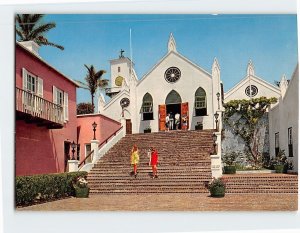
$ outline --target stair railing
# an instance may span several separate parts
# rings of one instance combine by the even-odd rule
[[[93,157],[94,150],[92,150],[85,158],[81,163],[80,161],[80,165],[79,163],[78,167],[80,170],[81,166],[86,164],[87,162],[86,163],[87,159],[91,158],[92,161],[92,155]]]
[[[95,163],[114,145],[125,135],[123,131],[124,131],[124,127],[122,126],[114,132],[104,141],[98,146],[98,150],[95,155],[94,150],[92,150],[86,157],[78,166],[79,170],[90,171]],[[91,162],[88,163],[86,162],[88,158],[91,158]]]

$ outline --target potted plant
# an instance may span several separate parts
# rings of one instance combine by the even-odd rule
[[[213,178],[213,180],[208,184],[208,188],[210,192],[212,198],[213,197],[223,197],[225,196],[226,184],[225,180],[222,178]]]
[[[203,130],[203,123],[199,122],[197,122],[197,124],[195,126],[195,130]]]
[[[87,198],[89,196],[89,192],[90,188],[88,187],[88,183],[85,177],[80,176],[76,178],[75,182],[73,182],[73,186],[75,190],[75,196],[78,198]]]
[[[144,133],[151,133],[151,127],[149,125],[148,127],[144,129]]]
[[[233,152],[225,153],[222,157],[222,161],[224,164],[223,171],[224,169],[224,174],[235,174],[236,172],[236,168],[235,164],[237,157],[238,159],[239,153],[232,151]]]
[[[270,163],[272,164],[274,168],[276,173],[284,173],[286,174],[288,170],[289,170],[293,169],[293,165],[291,161],[290,163],[285,155],[285,151],[280,149],[275,159],[271,159]]]

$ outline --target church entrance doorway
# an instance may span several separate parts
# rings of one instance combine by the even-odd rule
[[[189,125],[189,119],[188,106],[188,102],[184,102],[186,103],[175,104],[161,105],[159,105],[159,130],[161,131],[165,131],[166,129],[166,117],[168,113],[172,112],[172,113],[174,117],[174,125],[175,123],[175,114],[178,113],[180,114],[180,120],[179,129],[186,130],[188,129]],[[175,124],[173,129],[176,129]]]
[[[169,123],[171,123],[170,127],[171,131],[176,129],[175,120],[175,116],[178,112],[180,114],[180,118],[179,129],[188,129],[188,103],[182,103],[182,101],[180,95],[174,90],[172,90],[167,96],[166,98],[165,105],[159,105],[159,130],[162,131],[166,130],[166,117],[168,114],[172,114],[171,119],[173,119],[174,120]]]
[[[180,116],[181,119],[181,104],[169,104],[167,105],[166,106],[166,113],[167,115],[170,114],[170,122],[169,126],[170,130],[174,130],[176,129],[175,120],[175,115],[178,113]],[[178,129],[181,129],[181,125],[179,120],[179,124]]]

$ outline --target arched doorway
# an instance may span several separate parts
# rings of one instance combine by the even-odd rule
[[[166,107],[166,114],[170,114],[170,130],[176,129],[175,122],[175,114],[180,114],[181,117],[181,106],[182,100],[179,94],[179,93],[174,90],[172,90],[167,96],[165,101]],[[179,129],[181,128],[181,124],[179,122]]]
[[[177,91],[173,90],[167,95],[165,102],[165,104],[161,105],[159,105],[159,130],[162,131],[166,130],[166,118],[167,114],[171,113],[173,114],[174,122],[173,129],[176,129],[175,120],[175,116],[178,112],[180,114],[179,123],[179,129],[188,129],[188,103],[182,103],[182,101],[181,97]]]

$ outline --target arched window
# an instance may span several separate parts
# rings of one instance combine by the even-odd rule
[[[152,96],[148,93],[146,93],[143,98],[143,104],[142,102],[141,112],[143,116],[143,120],[153,120],[153,100]]]
[[[203,116],[207,115],[207,102],[206,93],[204,89],[200,87],[199,87],[195,93],[195,115],[198,116]]]
[[[167,95],[165,103],[166,105],[171,104],[178,104],[182,102],[180,95],[174,90],[173,90]]]

